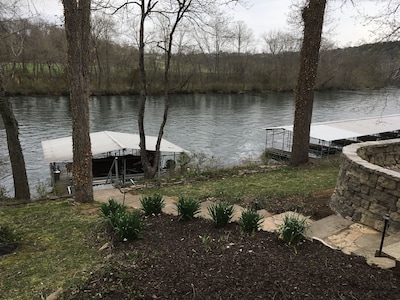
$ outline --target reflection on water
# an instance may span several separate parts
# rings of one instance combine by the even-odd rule
[[[264,95],[177,95],[171,96],[170,112],[164,136],[168,140],[190,151],[202,152],[209,156],[213,156],[228,165],[238,164],[244,158],[259,156],[265,145],[265,133],[263,128],[267,127],[293,124],[294,102],[293,93],[272,93]],[[71,119],[68,97],[15,97],[11,99],[20,130],[20,138],[24,153],[30,184],[33,192],[38,180],[44,181],[49,178],[48,166],[44,161],[40,141],[71,135]],[[347,119],[400,113],[400,105],[397,99],[399,90],[386,90],[384,91],[363,91],[329,92],[317,93],[314,105],[313,122]],[[134,133],[138,132],[137,118],[139,102],[139,96],[104,96],[92,98],[90,102],[90,123],[92,132],[108,130]],[[157,135],[164,108],[162,97],[149,97],[145,114],[145,132],[150,135]],[[12,192],[12,181],[4,127],[0,119],[0,181],[0,185],[7,187],[8,191]]]

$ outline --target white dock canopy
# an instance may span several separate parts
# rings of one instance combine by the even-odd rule
[[[133,134],[109,131],[91,133],[90,135],[92,151],[92,155],[97,155],[114,151],[131,149],[136,150],[140,150],[140,138],[139,134]],[[49,163],[56,162],[69,161],[73,159],[72,148],[72,136],[43,141],[41,142],[44,155],[45,161]],[[160,147],[160,152],[170,152],[174,153],[187,152],[184,149],[164,139],[162,139]],[[155,148],[157,137],[153,136],[146,136],[146,149],[150,151],[155,151]]]
[[[330,142],[345,139],[355,138],[359,137],[400,130],[400,114],[392,115],[359,119],[355,119],[339,121],[328,122],[312,123],[310,130],[310,138],[314,138],[320,140]],[[293,132],[293,125],[289,126],[284,126],[264,128],[267,130],[279,130],[279,129]]]

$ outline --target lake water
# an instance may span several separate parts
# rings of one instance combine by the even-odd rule
[[[266,133],[263,128],[267,127],[292,124],[294,112],[294,97],[292,93],[273,93],[262,95],[175,95],[171,97],[169,117],[165,131],[164,138],[189,151],[205,153],[209,157],[214,156],[227,165],[239,164],[245,158],[256,157],[264,150]],[[15,115],[19,123],[20,137],[25,159],[29,181],[33,193],[38,180],[45,181],[50,178],[48,165],[44,161],[41,145],[41,141],[71,135],[71,118],[68,97],[15,97],[11,99]],[[316,93],[313,115],[313,122],[339,120],[400,113],[400,90],[389,89],[376,91],[349,91]],[[137,118],[139,102],[139,96],[104,96],[92,98],[90,102],[90,112],[91,132],[107,130],[134,133],[138,132]],[[163,97],[150,97],[147,102],[145,118],[146,135],[157,135],[163,112]],[[0,186],[5,186],[9,194],[13,195],[13,185],[3,123],[0,119]]]

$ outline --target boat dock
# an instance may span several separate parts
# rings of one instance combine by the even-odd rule
[[[350,144],[359,142],[380,140],[391,139],[400,137],[400,114],[394,115],[337,121],[328,122],[312,123],[310,127],[309,156],[316,158],[324,157],[340,153],[343,147]],[[291,153],[293,134],[293,125],[289,126],[281,126],[265,128],[266,132],[266,142],[265,151],[270,154],[272,158],[280,160],[289,160]]]

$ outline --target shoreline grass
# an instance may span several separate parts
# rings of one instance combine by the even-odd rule
[[[242,175],[230,174],[207,180],[189,182],[184,184],[170,185],[163,185],[156,187],[145,188],[141,192],[145,194],[159,193],[163,195],[172,197],[177,196],[181,196],[192,197],[198,199],[204,199],[211,198],[221,201],[226,201],[233,204],[239,204],[247,196],[258,197],[264,199],[274,199],[293,196],[309,196],[314,193],[320,191],[334,188],[336,183],[339,170],[339,161],[337,157],[333,159],[313,160],[306,166],[295,168],[286,165],[263,172],[251,174],[243,173]]]

